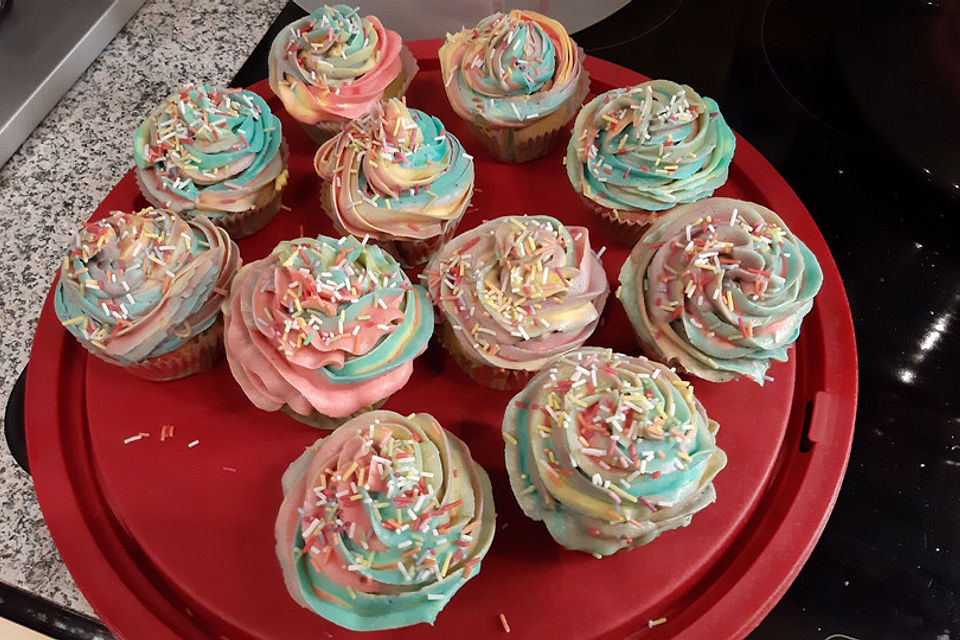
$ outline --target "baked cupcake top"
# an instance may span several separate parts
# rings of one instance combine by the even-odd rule
[[[466,153],[455,136],[447,131],[439,119],[407,106],[399,98],[376,104],[372,113],[354,121],[339,134],[320,147],[315,158],[315,171],[330,184],[324,186],[326,203],[344,230],[358,237],[367,235],[375,239],[424,239],[441,235],[450,223],[459,220],[469,203],[474,181],[473,157]]]
[[[652,80],[632,87],[612,90],[598,96],[584,106],[576,118],[565,161],[568,177],[577,192],[610,209],[659,211],[709,196],[726,181],[735,146],[735,137],[723,118],[715,101],[697,94],[692,88],[666,80]]]
[[[545,523],[552,537],[564,547],[604,555],[646,544],[664,531],[688,524],[692,515],[715,500],[712,478],[726,465],[726,455],[714,443],[718,424],[709,419],[690,386],[669,369],[643,357],[631,357],[600,348],[583,348],[560,357],[535,376],[507,406],[503,423],[506,465],[514,494],[526,515]]]
[[[413,361],[425,348],[433,329],[433,312],[422,287],[412,285],[395,260],[376,246],[364,245],[352,237],[337,239],[322,236],[281,242],[266,258],[247,264],[237,275],[228,301],[224,304],[226,352],[231,371],[253,404],[264,410],[277,410],[285,404],[305,417],[315,410],[328,417],[343,417],[385,398],[404,385],[412,373]]]
[[[448,36],[439,53],[445,89],[451,105],[458,115],[466,120],[483,122],[500,127],[523,127],[552,113],[579,93],[579,100],[586,94],[586,83],[581,83],[583,54],[559,22],[532,11],[513,10],[505,14],[499,13],[484,18],[476,27]]]
[[[149,208],[135,213],[115,212],[102,220],[82,224],[66,251],[54,297],[55,311],[60,321],[75,338],[108,361],[125,366],[168,353],[207,329],[214,323],[232,280],[241,263],[239,251],[226,232],[203,217],[187,220],[169,211]]]
[[[176,212],[202,213],[214,220],[225,214],[243,212],[263,205],[274,190],[282,188],[286,181],[285,163],[281,152],[282,134],[280,122],[263,99],[255,93],[239,89],[217,89],[206,86],[185,85],[180,91],[171,95],[152,111],[136,131],[134,138],[134,153],[140,185],[148,198]]]
[[[550,216],[505,216],[487,222],[458,236],[444,245],[424,270],[432,300],[443,312],[462,348],[493,367],[533,371],[541,368],[550,358],[583,344],[597,326],[609,289],[600,259],[590,246],[588,229],[581,227],[567,227]]]
[[[803,317],[812,309],[813,299],[822,284],[822,272],[815,257],[774,212],[758,204],[726,198],[711,198],[678,208],[654,223],[633,250],[621,270],[619,296],[640,339],[652,347],[664,362],[674,362],[691,373],[708,380],[719,382],[747,376],[762,385],[771,362],[788,360],[787,348],[797,339]]]
[[[474,462],[466,445],[426,413],[404,416],[388,411],[373,411],[354,418],[308,449],[283,475],[284,498],[276,524],[277,552],[287,587],[295,601],[342,627],[358,631],[397,628],[423,622],[431,623],[459,588],[478,571],[495,533],[495,515],[490,481],[484,470]]]
[[[403,49],[400,35],[384,27],[378,18],[372,16],[360,17],[357,9],[342,4],[322,6],[303,18],[293,22],[275,38],[268,58],[270,87],[295,119],[310,124],[328,120],[346,121],[367,113],[392,83],[405,81],[402,75],[406,70],[411,78],[416,73],[416,65],[409,53]]]

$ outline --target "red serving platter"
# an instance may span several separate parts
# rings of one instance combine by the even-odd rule
[[[368,636],[398,638],[486,637],[502,633],[500,613],[509,621],[512,638],[614,638],[635,637],[740,638],[753,629],[783,594],[811,552],[834,504],[851,448],[857,391],[856,351],[850,310],[836,266],[816,225],[790,187],[755,149],[739,137],[728,182],[717,194],[756,201],[776,210],[819,258],[826,278],[789,361],[770,368],[774,380],[762,388],[747,380],[717,385],[695,380],[696,394],[721,426],[717,442],[729,455],[728,467],[715,479],[718,501],[695,517],[689,527],[665,534],[646,547],[601,560],[556,546],[542,525],[524,518],[511,494],[504,469],[500,421],[511,393],[491,391],[471,383],[435,340],[417,361],[411,381],[385,407],[402,413],[429,412],[465,442],[492,477],[499,527],[481,572],[461,589],[432,626],[422,625]],[[281,500],[280,478],[287,465],[322,434],[279,413],[260,412],[246,399],[223,361],[211,370],[180,381],[159,384],[141,380],[87,355],[58,323],[49,297],[41,314],[31,356],[26,389],[27,442],[38,497],[51,533],[76,581],[96,612],[118,636],[130,638],[182,638],[277,639],[343,637],[354,635],[299,607],[287,594],[274,553],[273,522]],[[517,166],[497,163],[487,156],[451,110],[444,95],[436,53],[440,41],[409,42],[422,68],[407,93],[408,104],[440,117],[475,157],[477,188],[461,231],[504,213],[546,213],[568,224],[590,226],[593,248],[607,247],[602,260],[613,289],[627,250],[586,211],[566,179],[560,147],[543,160]],[[280,240],[334,231],[319,207],[312,159],[315,147],[262,81],[253,87],[281,118],[291,154],[284,210],[260,233],[239,243],[244,260],[260,259]],[[611,296],[602,324],[589,343],[633,354],[639,352],[620,304]],[[643,81],[641,74],[589,57],[593,94]],[[145,206],[131,172],[119,183],[93,216]],[[174,436],[161,441],[162,426],[174,425]],[[150,436],[125,444],[125,439],[142,432]]]

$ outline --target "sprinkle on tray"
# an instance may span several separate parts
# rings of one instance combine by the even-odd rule
[[[198,445],[200,441],[198,440],[194,440],[188,444],[188,448],[192,448]]]
[[[499,619],[504,632],[509,634],[512,631],[504,613],[499,613]]]
[[[663,624],[667,621],[667,617],[663,617],[656,619],[652,619],[648,621],[648,627],[651,628]]]

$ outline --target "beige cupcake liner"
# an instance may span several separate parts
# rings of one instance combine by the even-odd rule
[[[103,351],[85,342],[80,342],[91,354],[115,366],[119,366],[134,375],[143,379],[154,381],[168,381],[183,378],[208,369],[218,362],[223,354],[223,320],[219,314],[214,323],[204,331],[192,337],[171,352],[136,363],[124,366],[104,356]]]
[[[263,204],[241,212],[220,212],[222,215],[207,215],[211,222],[225,229],[233,240],[237,240],[252,235],[267,225],[280,209],[283,189],[277,190],[275,180],[261,188],[262,191],[271,190],[269,199]],[[165,204],[154,198],[145,186],[140,170],[135,172],[138,186],[145,199],[153,206],[157,208],[167,208]],[[283,139],[279,151],[283,160],[283,170],[288,170],[289,151],[287,143]],[[192,218],[205,213],[192,210],[175,211],[184,218]]]
[[[627,209],[613,209],[600,204],[585,195],[580,194],[581,199],[588,208],[601,219],[605,228],[624,246],[633,247],[642,237],[654,220],[672,210],[655,211]]]
[[[327,416],[315,410],[310,415],[302,415],[291,408],[287,403],[281,407],[281,411],[299,422],[318,429],[333,430],[351,419],[369,411],[377,410],[383,406],[390,396],[365,407],[346,416],[338,418]]]
[[[403,96],[419,69],[416,59],[405,45],[400,50],[401,72],[383,91],[382,99],[398,98]],[[301,122],[299,123],[308,136],[319,146],[339,133],[351,121],[346,119],[331,119],[312,124]]]
[[[464,350],[460,344],[450,323],[446,321],[442,323],[443,328],[441,335],[442,344],[458,365],[474,382],[486,387],[498,390],[520,390],[538,371],[530,371],[495,367],[484,362]]]

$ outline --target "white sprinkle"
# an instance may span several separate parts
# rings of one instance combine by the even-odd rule
[[[129,444],[133,442],[137,441],[143,438],[143,434],[138,434],[124,439],[123,443],[125,444]]]
[[[198,445],[199,444],[199,440],[195,440],[191,442],[188,445],[189,448],[192,448]]]

